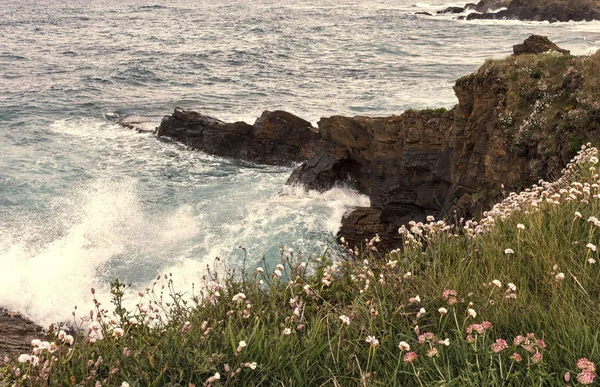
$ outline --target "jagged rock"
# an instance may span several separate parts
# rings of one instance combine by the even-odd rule
[[[42,340],[45,336],[42,331],[41,327],[17,313],[12,313],[5,309],[0,308],[0,357],[16,355],[22,353],[31,353],[31,340],[38,338]]]
[[[572,21],[585,21],[600,20],[600,1],[594,0],[556,0],[552,1],[540,0],[481,0],[474,9],[482,13],[472,13],[467,16],[466,20],[485,19],[513,19],[535,21],[565,22]],[[502,8],[505,7],[508,9],[497,12],[489,12],[490,10]]]
[[[235,158],[264,164],[289,165],[305,160],[314,154],[313,147],[318,141],[318,135],[310,123],[290,113],[279,111],[265,111],[252,126],[244,122],[227,123],[212,117],[190,110],[176,108],[172,116],[165,116],[156,132],[158,136],[171,138],[194,148],[216,155]]]
[[[525,43],[514,45],[513,48],[514,55],[529,54],[538,54],[543,53],[549,51],[556,51],[568,55],[570,54],[570,51],[562,49],[548,39],[547,37],[538,35],[532,35],[523,42]]]
[[[453,14],[465,12],[463,7],[458,7],[454,6],[452,7],[448,7],[443,10],[437,11],[437,14],[445,14],[449,13]]]

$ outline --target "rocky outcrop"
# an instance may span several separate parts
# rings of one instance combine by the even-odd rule
[[[559,22],[600,20],[600,2],[596,0],[555,0],[551,1],[543,0],[482,0],[474,6],[470,3],[464,8],[478,11],[467,15],[466,20],[483,19],[513,19],[533,21],[542,21]]]
[[[156,132],[158,136],[171,138],[195,149],[202,150],[211,154],[265,164],[288,165],[302,161],[313,156],[313,146],[319,142],[319,136],[315,128],[308,122],[290,113],[282,111],[265,111],[252,126],[244,122],[227,123],[212,117],[190,110],[176,108],[172,115],[164,117]]]
[[[38,338],[41,339],[45,337],[41,327],[17,313],[12,313],[0,307],[0,358],[15,355],[21,353],[31,353],[31,340]]]
[[[427,215],[451,218],[469,215],[489,205],[500,196],[502,184],[508,189],[517,189],[543,178],[553,178],[584,142],[600,138],[600,96],[597,92],[597,69],[600,65],[600,52],[590,57],[578,58],[553,52],[544,54],[525,54],[498,61],[488,61],[476,72],[457,80],[454,89],[459,103],[450,110],[409,110],[400,115],[385,117],[354,117],[334,116],[320,119],[316,130],[305,121],[285,112],[266,112],[253,126],[243,123],[229,124],[194,112],[177,109],[173,115],[164,119],[158,130],[159,135],[167,135],[191,146],[217,154],[260,162],[283,163],[306,160],[293,171],[287,184],[299,184],[312,189],[325,190],[339,184],[353,187],[371,198],[371,208],[359,208],[343,219],[341,233],[351,246],[359,245],[377,233],[381,234],[384,248],[396,248],[399,244],[398,227],[412,220],[424,220]],[[527,41],[547,41],[537,36]]]
[[[538,35],[532,35],[521,44],[515,45],[514,44],[513,49],[514,55],[531,54],[538,54],[550,51],[554,51],[558,52],[562,54],[569,55],[570,51],[562,49],[548,39],[547,37]]]

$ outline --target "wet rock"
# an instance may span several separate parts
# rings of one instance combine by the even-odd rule
[[[314,154],[313,146],[318,141],[318,134],[310,123],[290,113],[282,111],[265,111],[252,126],[244,122],[227,123],[212,117],[190,110],[176,108],[172,115],[164,117],[156,132],[159,137],[168,137],[195,149],[201,150],[214,155],[235,158],[258,163],[276,165],[291,165],[305,160]]]
[[[538,0],[481,0],[473,9],[481,13],[472,13],[467,16],[466,20],[485,19],[512,19],[534,21],[566,22],[571,21],[585,21],[600,20],[600,2],[593,0],[556,0],[552,1]],[[497,12],[493,11],[504,7],[507,9]]]
[[[437,11],[437,14],[446,14],[450,13],[451,14],[455,14],[464,12],[464,8],[462,7],[458,7],[454,6],[452,7],[448,7],[443,10]]]

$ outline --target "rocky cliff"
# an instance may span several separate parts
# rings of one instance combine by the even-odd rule
[[[323,190],[341,183],[350,185],[371,198],[371,208],[358,208],[343,220],[341,234],[352,244],[359,244],[376,233],[382,234],[385,247],[392,248],[399,246],[398,227],[410,220],[422,220],[428,215],[452,217],[471,214],[499,197],[502,186],[516,189],[542,178],[553,178],[582,144],[600,137],[600,52],[588,57],[575,57],[555,51],[531,55],[526,52],[500,61],[489,60],[474,73],[457,80],[454,89],[459,103],[450,110],[409,110],[400,115],[387,117],[350,117],[336,116],[319,119],[318,128],[312,128],[308,122],[284,112],[265,112],[253,126],[243,123],[229,124],[192,112],[179,109],[164,119],[157,131],[159,136],[167,136],[210,153],[261,162],[279,164],[306,159],[292,174],[288,183]]]

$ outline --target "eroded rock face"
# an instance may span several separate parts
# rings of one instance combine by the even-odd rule
[[[161,123],[157,132],[213,154],[245,159],[260,163],[284,164],[306,160],[291,174],[288,184],[300,184],[310,189],[327,190],[338,184],[349,186],[370,197],[371,207],[358,209],[342,220],[341,232],[352,248],[379,233],[385,250],[399,247],[398,228],[410,220],[423,221],[427,215],[451,218],[470,215],[499,198],[501,185],[516,189],[556,174],[578,149],[570,137],[585,142],[600,134],[600,115],[596,113],[600,101],[589,92],[578,94],[585,86],[585,79],[594,79],[600,53],[588,58],[589,65],[574,57],[551,54],[539,57],[516,56],[504,61],[489,61],[476,72],[457,80],[454,89],[459,103],[452,109],[409,111],[388,117],[336,116],[321,118],[316,129],[306,121],[285,112],[266,112],[252,126],[244,123],[229,124],[195,112],[178,109]],[[533,36],[522,45],[536,53],[539,47],[561,50],[546,38]],[[553,98],[542,101],[550,93]]]
[[[21,353],[31,353],[31,340],[36,339],[42,339],[45,337],[42,332],[42,328],[19,314],[12,313],[0,307],[0,357],[17,355]]]

